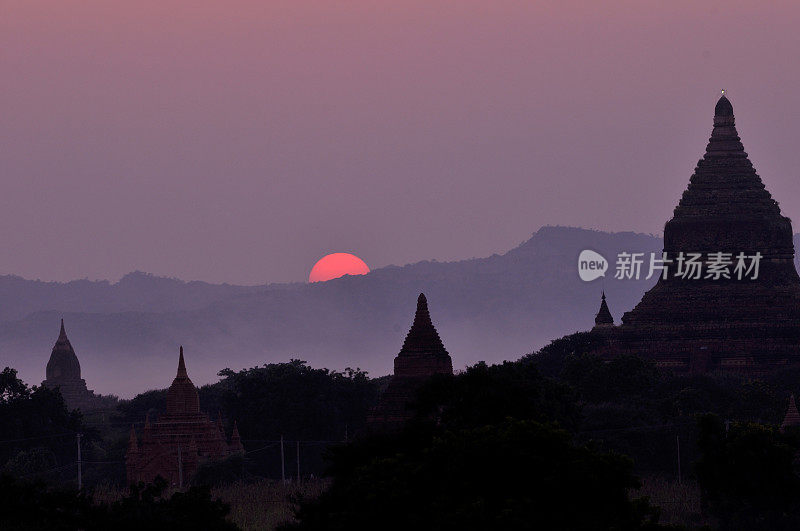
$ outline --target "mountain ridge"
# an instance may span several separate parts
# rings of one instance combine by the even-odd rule
[[[591,328],[603,288],[616,322],[656,280],[614,280],[613,265],[617,252],[661,252],[662,242],[657,236],[627,231],[614,233],[574,227],[545,226],[507,253],[449,262],[427,260],[401,266],[386,266],[363,276],[348,276],[322,283],[271,284],[259,286],[219,285],[132,273],[115,284],[104,281],[76,281],[64,284],[14,280],[10,290],[7,277],[0,278],[0,363],[18,368],[26,382],[39,384],[62,316],[89,386],[100,392],[130,396],[143,390],[167,386],[176,362],[178,346],[184,345],[189,373],[197,384],[216,380],[216,372],[228,366],[235,369],[296,358],[333,369],[358,366],[376,376],[389,373],[412,319],[418,293],[426,292],[433,320],[457,369],[481,360],[491,362],[517,358],[565,334]],[[586,284],[577,276],[577,256],[582,249],[593,249],[611,262],[606,277]],[[47,285],[58,293],[48,299]],[[121,373],[128,378],[118,384]],[[22,287],[32,287],[28,296]]]

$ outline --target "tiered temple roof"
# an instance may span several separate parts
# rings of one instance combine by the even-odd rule
[[[394,362],[394,376],[420,377],[425,378],[437,373],[443,373],[452,374],[452,361],[441,340],[431,320],[426,297],[421,293],[418,298],[416,311],[413,323],[406,337],[401,350]]]
[[[376,407],[368,415],[367,423],[370,429],[397,429],[407,420],[413,416],[412,403],[416,392],[425,380],[436,374],[453,374],[452,361],[441,340],[432,322],[425,295],[420,293],[413,323],[406,337],[402,348],[394,361],[394,375]]]
[[[86,410],[92,408],[95,397],[93,391],[87,389],[86,381],[81,378],[81,368],[76,354],[66,334],[64,322],[62,318],[60,332],[52,351],[46,367],[46,379],[42,382],[43,386],[53,389],[58,388],[64,400],[69,408]]]
[[[660,365],[680,371],[766,373],[787,365],[800,363],[800,280],[794,266],[794,249],[791,223],[768,192],[745,152],[737,131],[731,102],[724,94],[716,104],[712,132],[703,158],[699,161],[686,190],[664,230],[664,251],[668,259],[666,279],[659,276],[656,285],[646,293],[634,309],[623,315],[621,324],[610,334],[608,344],[600,350],[601,354],[635,353],[653,359]],[[731,253],[730,278],[705,278],[713,258],[712,253]],[[677,276],[681,254],[701,253],[702,277]],[[752,272],[739,280],[733,269],[739,252],[749,257],[760,253],[757,276]]]
[[[160,416],[152,425],[146,416],[141,442],[137,441],[135,430],[132,425],[126,460],[128,483],[150,482],[160,475],[172,485],[186,484],[202,463],[244,451],[236,424],[234,426],[230,444],[226,441],[221,418],[215,423],[204,413],[200,411],[198,391],[188,376],[181,346],[176,376],[167,392],[166,414]]]

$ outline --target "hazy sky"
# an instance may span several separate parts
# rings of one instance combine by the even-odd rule
[[[430,259],[448,260],[504,252],[547,223],[660,233],[706,144],[719,88],[728,88],[746,150],[785,214],[800,221],[800,183],[798,166],[800,6],[795,2],[620,1],[616,2],[303,0],[216,1],[0,0],[0,243],[0,272],[50,280],[117,278],[134,269],[187,279],[241,283],[304,280],[316,259],[329,252],[353,252],[373,267]]]

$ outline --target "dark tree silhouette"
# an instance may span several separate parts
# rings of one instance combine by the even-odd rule
[[[781,434],[775,427],[749,423],[733,423],[726,429],[725,423],[716,415],[705,415],[699,418],[699,445],[703,455],[696,465],[697,476],[708,508],[718,519],[722,530],[792,530],[800,528],[800,482],[792,463],[799,447],[797,433]]]
[[[212,499],[208,488],[192,488],[184,493],[176,493],[169,497],[163,496],[166,483],[162,481],[146,487],[142,485],[133,488],[128,496],[111,504],[95,504],[89,495],[79,493],[75,490],[53,489],[40,482],[24,482],[3,474],[0,478],[0,529],[7,531],[72,531],[76,530],[95,531],[138,531],[145,529],[156,531],[169,531],[179,529],[199,529],[213,531],[237,531],[237,526],[225,519],[229,511],[228,506],[217,500]]]
[[[31,476],[53,471],[49,479],[56,479],[66,473],[74,474],[74,470],[53,470],[75,461],[75,435],[80,432],[84,434],[87,443],[98,439],[97,431],[83,427],[81,412],[68,410],[59,392],[43,387],[30,388],[18,378],[15,369],[5,368],[0,375],[0,456],[0,469],[21,476]]]
[[[335,458],[333,486],[320,499],[302,505],[298,515],[300,523],[285,529],[321,530],[402,529],[453,530],[478,529],[562,529],[581,530],[614,529],[658,529],[658,511],[643,500],[629,500],[628,491],[639,485],[631,473],[632,465],[627,458],[598,452],[572,444],[569,433],[546,424],[508,419],[498,424],[459,430],[446,430],[437,434],[407,433],[399,437],[368,441],[339,451]]]

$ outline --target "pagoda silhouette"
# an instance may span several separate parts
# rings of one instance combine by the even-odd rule
[[[186,369],[182,347],[180,347],[177,374],[167,392],[166,403],[166,414],[162,415],[153,423],[146,417],[141,442],[137,437],[136,431],[132,425],[125,458],[128,483],[151,482],[160,475],[170,484],[181,487],[187,483],[202,464],[244,451],[236,423],[234,423],[230,443],[226,439],[221,417],[215,423],[200,410],[198,390],[190,379]]]
[[[394,359],[394,372],[386,390],[381,396],[379,403],[369,412],[367,419],[367,428],[371,431],[391,431],[399,429],[405,422],[414,416],[413,400],[417,391],[427,379],[436,374],[452,375],[453,371],[451,358],[444,346],[431,320],[426,297],[421,293],[418,298],[415,316],[400,352]]]
[[[604,296],[593,335],[603,340],[596,352],[606,357],[625,353],[639,355],[678,372],[706,373],[717,372],[768,373],[783,367],[800,363],[800,279],[795,268],[792,224],[766,189],[746,153],[736,130],[733,106],[724,93],[716,105],[712,132],[704,156],[698,163],[688,185],[664,230],[664,267],[656,283],[633,309],[622,316],[620,325],[614,327]],[[729,254],[734,265],[739,254],[751,257],[761,254],[756,269],[744,276],[735,274],[732,264],[728,277],[706,278],[710,265],[719,259],[719,253]],[[699,253],[702,275],[687,275],[686,264],[677,259]]]
[[[61,326],[59,335],[50,355],[46,368],[46,378],[41,385],[50,389],[58,389],[66,405],[71,409],[80,409],[85,412],[97,406],[97,397],[92,390],[88,389],[85,381],[81,376],[81,367],[75,351],[68,338],[66,333],[63,319],[61,319]]]

